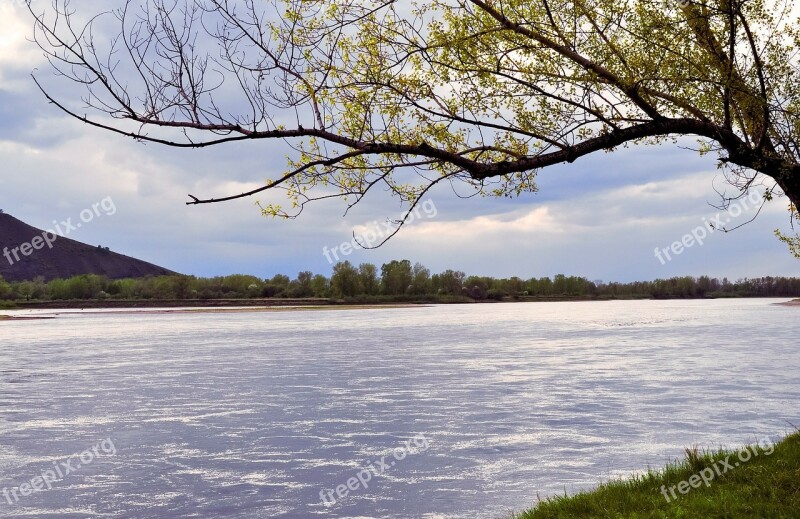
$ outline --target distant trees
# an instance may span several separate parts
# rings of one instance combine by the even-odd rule
[[[375,265],[368,263],[363,263],[358,266],[359,274],[359,279],[361,290],[363,294],[373,296],[379,294],[381,287],[381,283],[377,273],[377,268]]]
[[[431,283],[433,290],[437,293],[451,295],[461,295],[465,279],[465,273],[460,271],[454,271],[449,269],[440,274],[433,275],[431,279]]]
[[[138,285],[137,281],[133,279],[123,279],[112,282],[106,290],[108,293],[121,299],[132,299],[136,297]],[[64,298],[54,296],[54,299],[62,299]],[[196,290],[192,295],[197,296]],[[60,280],[56,280],[50,283],[58,282]]]
[[[330,281],[323,275],[319,274],[313,277],[312,282],[311,281],[314,297],[321,298],[330,297],[331,293]]]
[[[6,282],[2,276],[0,276],[0,299],[6,299],[10,297],[12,293],[12,289],[10,284]]]
[[[108,280],[103,277],[95,275],[82,275],[64,280],[54,280],[42,287],[42,292],[49,293],[52,299],[78,300],[81,299],[93,299],[101,291],[106,291]],[[141,283],[153,284],[157,278],[147,278]]]
[[[409,260],[393,260],[381,266],[381,281],[383,289],[383,293],[387,295],[398,295],[405,294],[411,286],[413,281],[413,272],[411,264]]]
[[[478,276],[468,276],[465,281],[465,288],[464,290],[465,294],[474,299],[487,299],[488,291],[492,283],[492,279]]]
[[[309,271],[303,271],[298,273],[297,278],[289,283],[288,288],[288,296],[294,298],[305,298],[314,296],[314,289],[312,285],[314,274]]]
[[[437,274],[431,274],[429,269],[420,263],[411,264],[410,260],[392,260],[379,267],[370,263],[362,263],[357,267],[347,261],[336,263],[331,278],[308,271],[299,272],[294,280],[281,273],[267,279],[246,275],[235,275],[207,278],[179,275],[112,280],[96,275],[82,275],[67,279],[56,279],[46,282],[40,277],[33,280],[8,283],[0,276],[0,300],[26,301],[31,300],[193,300],[277,298],[362,298],[366,300],[409,300],[446,301],[456,298],[478,300],[589,298],[657,298],[750,297],[800,297],[800,278],[766,277],[733,281],[702,276],[697,278],[687,276],[628,283],[595,283],[583,277],[560,275],[525,280],[518,277],[498,278],[470,275],[449,269]]]
[[[419,295],[431,293],[432,286],[430,272],[425,266],[417,262],[412,269],[412,276],[411,293]]]
[[[348,261],[343,261],[336,264],[333,268],[333,273],[331,279],[331,284],[333,295],[340,297],[352,297],[357,295],[361,292],[359,284],[359,271]]]
[[[265,284],[262,291],[262,295],[267,298],[274,297],[286,292],[290,281],[289,277],[281,274],[277,274]]]

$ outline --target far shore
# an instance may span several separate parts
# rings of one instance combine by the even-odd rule
[[[262,306],[240,307],[205,307],[183,308],[156,308],[139,310],[135,309],[120,309],[107,314],[120,315],[130,314],[141,315],[166,314],[217,313],[244,313],[277,312],[312,311],[350,310],[391,309],[414,308],[421,308],[427,305],[415,304],[383,304],[381,305],[336,305],[314,306],[310,305],[302,306]],[[74,309],[56,312],[57,315],[81,314],[85,312]],[[107,308],[91,308],[90,310],[112,310]]]
[[[55,317],[47,316],[18,316],[0,315],[0,321],[23,320],[35,320],[52,319]]]
[[[348,299],[305,298],[205,299],[167,299],[129,300],[109,299],[75,300],[17,301],[12,305],[1,309],[16,310],[41,309],[45,310],[124,309],[144,309],[148,308],[165,309],[173,308],[222,309],[233,307],[240,308],[245,307],[267,309],[350,309],[408,307],[436,304],[489,304],[505,302],[604,301],[610,299],[606,298],[571,296],[525,297],[500,301],[494,300],[475,300],[465,297],[404,297],[380,297],[360,297]]]
[[[623,297],[569,296],[520,296],[515,298],[507,297],[500,300],[489,299],[477,300],[466,297],[438,296],[420,297],[408,296],[386,297],[360,297],[345,299],[305,298],[203,299],[124,299],[57,300],[14,301],[4,306],[0,303],[0,313],[4,310],[131,310],[157,309],[161,314],[173,308],[180,312],[201,311],[249,311],[253,310],[262,311],[342,309],[404,308],[442,304],[489,304],[531,302],[592,302],[622,300],[694,300],[714,298],[665,298]],[[800,306],[800,298],[792,301],[781,301],[774,304],[788,306]],[[8,317],[0,314],[0,320]],[[774,297],[769,299],[786,299]]]
[[[0,321],[36,320],[47,319],[54,319],[61,315],[89,314],[102,315],[151,315],[184,314],[233,313],[289,312],[347,310],[365,310],[388,309],[422,308],[428,305],[420,304],[410,304],[386,303],[388,304],[358,305],[314,305],[292,306],[283,305],[265,306],[229,306],[168,308],[156,306],[152,307],[124,308],[96,307],[81,307],[77,305],[52,309],[54,315],[42,316],[21,316],[0,314]]]
[[[401,300],[343,300],[314,298],[294,299],[228,299],[206,300],[112,300],[22,301],[13,306],[3,307],[0,311],[39,310],[53,310],[55,315],[42,316],[32,315],[10,315],[0,313],[0,321],[52,319],[59,315],[79,314],[107,310],[114,315],[126,314],[147,315],[180,314],[274,312],[398,309],[423,308],[438,304],[481,304],[527,302],[582,302],[624,300],[631,300],[631,298],[611,298],[556,296],[552,297],[521,297],[517,299],[491,300],[474,300],[466,298],[452,299],[425,298]],[[782,306],[800,306],[800,298],[790,301],[782,301],[773,304]],[[636,300],[656,300],[647,298],[632,298]],[[687,298],[682,300],[691,300],[700,298]]]
[[[344,309],[410,307],[434,303],[440,303],[444,301],[413,300],[407,301],[353,301],[311,298],[299,299],[260,299],[222,299],[200,300],[162,300],[158,299],[140,300],[118,300],[114,299],[96,300],[16,301],[14,305],[0,309],[0,313],[4,310],[123,310],[156,309],[168,311],[173,308],[181,311],[206,310],[234,311],[269,310],[273,311],[307,309]]]

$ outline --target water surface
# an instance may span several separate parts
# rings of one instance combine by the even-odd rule
[[[0,517],[394,518],[505,518],[534,504],[538,497],[575,491],[679,457],[687,445],[728,446],[777,438],[799,423],[800,363],[797,345],[798,307],[774,306],[775,300],[599,302],[455,305],[399,309],[259,313],[163,314],[62,314],[53,320],[0,322],[0,489],[19,487],[57,464],[110,438],[117,454],[100,454],[47,489],[16,500],[0,497]],[[396,463],[331,506],[323,503],[319,493],[341,485],[384,456]],[[427,446],[396,460],[393,453],[411,438],[424,438]]]

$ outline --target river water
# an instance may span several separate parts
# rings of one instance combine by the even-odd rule
[[[599,482],[662,466],[692,444],[715,447],[778,439],[800,423],[800,352],[797,345],[799,308],[778,306],[770,299],[698,301],[634,301],[452,305],[391,309],[214,313],[2,312],[8,314],[56,315],[56,319],[0,322],[0,517],[117,518],[203,517],[214,518],[506,518],[535,504],[539,498],[591,488]]]

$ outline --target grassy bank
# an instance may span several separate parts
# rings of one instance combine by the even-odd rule
[[[796,432],[773,446],[749,446],[743,449],[708,452],[687,451],[686,459],[670,465],[661,472],[653,472],[627,480],[612,482],[600,486],[595,490],[570,497],[554,497],[541,502],[536,508],[521,515],[516,519],[629,519],[702,518],[707,519],[772,518],[800,518],[800,432]],[[708,487],[701,478],[701,473],[709,482]]]

